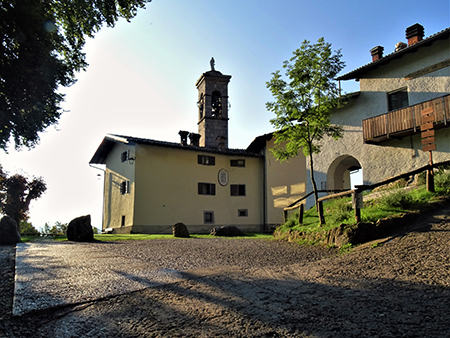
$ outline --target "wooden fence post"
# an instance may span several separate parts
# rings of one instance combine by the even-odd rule
[[[304,208],[304,204],[300,204],[299,209],[299,224],[303,224]]]
[[[318,203],[318,208],[320,223],[322,225],[326,224],[325,221],[325,219],[323,209],[323,203],[324,202],[320,201]]]
[[[363,197],[361,192],[356,192],[352,194],[352,206],[355,211],[355,220],[357,223],[361,222],[361,211],[360,211],[363,206]]]

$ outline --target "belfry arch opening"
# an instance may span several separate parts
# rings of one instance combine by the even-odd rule
[[[327,173],[327,190],[347,190],[352,189],[355,185],[359,185],[363,183],[362,177],[362,167],[357,159],[349,155],[342,155],[335,159],[330,166]]]

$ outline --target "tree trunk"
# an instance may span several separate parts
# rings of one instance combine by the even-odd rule
[[[311,150],[309,155],[310,161],[310,176],[313,187],[313,189],[315,201],[316,210],[318,211],[318,206],[319,208],[318,201],[318,195],[317,188],[314,176],[314,173],[313,158]],[[323,223],[322,218],[319,217],[321,226]]]

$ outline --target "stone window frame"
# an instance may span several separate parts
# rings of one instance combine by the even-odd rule
[[[246,196],[246,185],[244,184],[230,184],[230,196]]]
[[[214,156],[204,155],[198,155],[198,164],[203,165],[215,166],[215,158]]]
[[[215,221],[214,216],[214,211],[209,210],[205,210],[204,212],[203,210],[203,218],[204,224],[214,224]]]
[[[248,209],[238,209],[238,217],[248,217]]]
[[[245,159],[231,159],[230,162],[230,167],[245,167]]]
[[[120,194],[122,195],[129,194],[130,192],[130,182],[129,180],[125,180],[120,183]]]
[[[215,183],[212,183],[198,182],[198,194],[201,195],[209,195],[213,196],[216,195],[216,190]]]

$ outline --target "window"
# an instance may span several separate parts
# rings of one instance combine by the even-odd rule
[[[204,223],[206,224],[210,224],[214,223],[214,212],[212,211],[204,211]]]
[[[213,183],[198,183],[198,194],[201,195],[215,195],[215,184]]]
[[[388,93],[388,107],[389,111],[390,111],[406,107],[409,105],[407,88],[403,88],[394,92]]]
[[[233,167],[245,167],[245,159],[234,159],[230,160],[230,166]]]
[[[122,183],[120,185],[120,192],[122,195],[127,194],[130,192],[129,182],[128,180],[126,181],[122,181]]]
[[[215,166],[215,157],[213,156],[198,155],[198,164],[207,165]]]
[[[248,209],[239,209],[238,212],[238,217],[247,217],[248,215]]]
[[[245,196],[245,185],[233,184],[231,186],[230,184],[231,196]]]
[[[129,150],[122,152],[121,155],[121,162],[125,162],[126,161],[130,158],[129,154]]]
[[[125,226],[125,222],[126,218],[125,215],[122,215],[121,220],[121,226]]]

